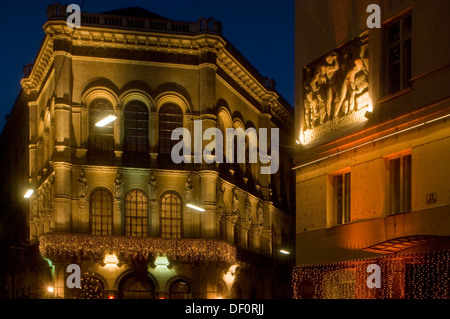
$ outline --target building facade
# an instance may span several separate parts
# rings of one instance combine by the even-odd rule
[[[81,12],[81,28],[70,28],[66,23],[66,6],[56,4],[48,7],[48,19],[43,28],[45,36],[34,63],[26,69],[21,97],[13,108],[28,110],[17,115],[17,125],[10,125],[3,133],[4,142],[13,148],[19,138],[27,150],[21,153],[20,162],[4,159],[26,175],[16,182],[22,195],[28,188],[34,191],[29,199],[14,198],[20,220],[3,219],[2,224],[12,233],[4,244],[6,257],[3,267],[3,297],[54,298],[285,298],[290,296],[291,256],[279,252],[293,252],[292,234],[293,216],[290,189],[291,148],[279,147],[279,168],[275,174],[262,174],[261,168],[272,163],[249,160],[249,155],[258,145],[259,128],[278,128],[281,142],[293,139],[294,109],[276,92],[274,81],[261,76],[222,34],[220,21],[202,18],[194,22],[173,21],[139,8],[124,9],[98,14]],[[185,154],[186,163],[173,163],[171,153],[179,140],[171,140],[172,132],[179,127],[187,128],[191,134],[191,145],[198,143],[202,150],[211,142],[202,135],[209,128],[230,128],[247,130],[242,147],[246,148],[244,163],[196,163],[194,154]],[[73,264],[81,268],[81,288],[69,287]],[[229,150],[219,138],[210,157],[216,158],[219,149]],[[95,124],[108,115],[116,119],[102,127]],[[237,141],[231,149],[237,154]]]
[[[327,0],[316,1],[298,0],[296,4],[296,135],[298,146],[294,160],[296,192],[296,266],[293,272],[293,292],[295,298],[449,298],[450,174],[450,137],[449,40],[450,28],[446,20],[450,5],[448,1],[383,0],[379,1]]]

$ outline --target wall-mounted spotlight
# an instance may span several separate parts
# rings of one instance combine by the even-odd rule
[[[369,111],[366,111],[364,115],[367,119],[369,119],[373,117],[373,113]]]

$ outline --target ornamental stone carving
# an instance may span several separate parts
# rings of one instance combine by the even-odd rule
[[[365,119],[364,114],[370,108],[369,81],[368,36],[359,37],[333,52],[305,67],[304,72],[303,94],[304,98],[303,109],[304,127],[302,131],[302,143],[306,143],[339,129],[361,121]]]

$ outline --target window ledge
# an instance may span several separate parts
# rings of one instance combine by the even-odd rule
[[[408,87],[401,89],[395,92],[385,96],[379,99],[379,104],[384,103],[395,98],[409,93],[412,89],[409,85]]]

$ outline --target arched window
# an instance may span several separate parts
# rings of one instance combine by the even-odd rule
[[[107,99],[99,98],[93,101],[89,107],[89,150],[94,151],[114,151],[114,126],[113,122],[109,123],[102,127],[95,126],[96,123],[110,115],[113,115],[113,107]]]
[[[125,106],[124,117],[124,152],[149,152],[149,137],[148,139],[149,131],[149,117],[148,110],[145,104],[139,101],[132,101]]]
[[[170,192],[164,194],[161,196],[160,211],[160,227],[161,237],[166,238],[178,238],[182,237],[182,209],[181,198],[176,193]]]
[[[90,233],[96,235],[113,235],[113,199],[111,193],[107,189],[103,188],[98,188],[91,193],[90,198]]]
[[[120,286],[119,291],[119,299],[153,299],[155,295],[155,291],[154,287],[148,278],[138,278],[138,276],[132,275],[123,280]]]
[[[190,287],[188,283],[182,280],[177,280],[170,285],[169,292],[169,298],[172,299],[191,299],[192,295]]]
[[[125,197],[125,236],[148,236],[148,197],[142,191],[136,190],[131,190]]]
[[[172,147],[179,142],[171,140],[172,131],[179,127],[183,127],[183,113],[181,108],[177,105],[173,103],[166,103],[160,108],[159,113],[159,154],[164,155],[170,156]]]

